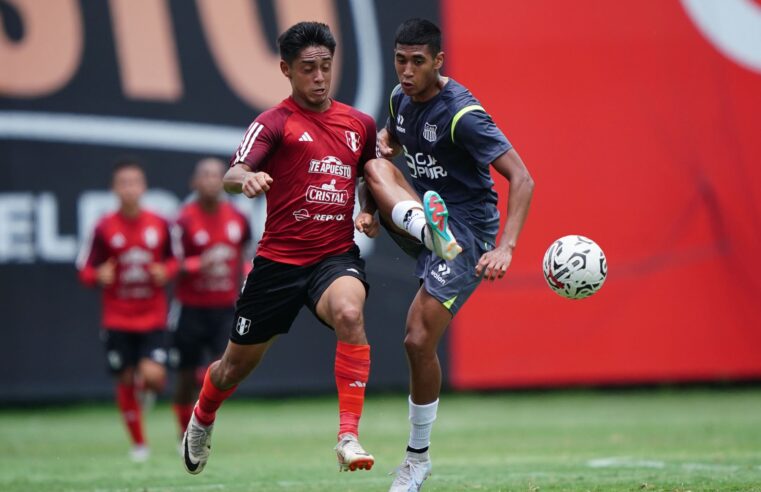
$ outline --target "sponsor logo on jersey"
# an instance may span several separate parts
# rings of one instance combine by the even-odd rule
[[[345,131],[346,141],[349,148],[355,153],[361,148],[360,137],[358,133],[353,131]]]
[[[302,221],[307,219],[310,218],[310,214],[308,210],[304,209],[300,209],[298,210],[293,212],[293,214],[294,218],[298,221]]]
[[[414,154],[410,154],[405,145],[403,147],[405,158],[410,174],[414,178],[427,178],[433,180],[445,177],[449,174],[444,167],[438,164],[437,160],[431,155],[420,152]]]
[[[142,284],[150,281],[150,276],[145,267],[153,261],[153,255],[148,251],[136,245],[119,255],[118,261],[121,266],[119,273],[120,283],[124,285],[133,284]],[[135,293],[129,294],[124,292],[122,297],[129,297],[134,298],[147,297],[151,294],[144,295]]]
[[[437,138],[437,132],[436,134],[437,125],[432,125],[426,122],[424,125],[423,134],[424,139],[430,142],[435,142]]]
[[[343,214],[316,214],[312,216],[314,221],[328,222],[329,221],[343,221],[347,216]]]
[[[335,185],[336,180],[332,179],[329,184],[324,184],[319,187],[311,185],[308,188],[306,192],[306,202],[315,203],[345,206],[348,202],[348,190],[336,190]]]
[[[237,258],[236,250],[232,246],[222,243],[218,243],[206,250],[202,255],[207,266],[202,272],[202,275],[196,279],[195,286],[199,291],[216,292],[223,292],[228,291],[234,288],[234,283],[231,277],[232,272],[231,267],[229,262]]]
[[[311,160],[309,166],[309,173],[326,174],[351,179],[352,175],[351,166],[343,164],[339,158],[334,156],[327,156],[320,160]]]
[[[154,256],[148,251],[138,246],[133,246],[119,256],[120,263],[127,265],[141,265],[150,263]]]
[[[313,139],[308,132],[305,131],[301,136],[298,141],[312,142],[314,141]]]
[[[310,219],[314,221],[322,222],[335,221],[341,221],[345,220],[347,216],[344,214],[317,214],[311,215],[309,211],[305,209],[301,209],[294,212],[292,212],[297,221],[301,221]]]

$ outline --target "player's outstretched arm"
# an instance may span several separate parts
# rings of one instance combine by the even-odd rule
[[[493,162],[494,168],[510,182],[510,187],[508,199],[506,225],[497,247],[481,256],[476,268],[476,275],[483,274],[485,279],[490,280],[499,279],[503,277],[512,260],[512,256],[529,210],[534,188],[534,182],[523,161],[514,149],[510,149]]]
[[[250,168],[244,164],[236,164],[227,171],[223,179],[224,188],[227,193],[234,194],[238,194],[242,193],[249,198],[253,198],[268,191],[273,180],[266,172],[252,172]]]
[[[384,127],[377,133],[377,145],[380,156],[385,158],[390,159],[398,155],[401,151],[401,147],[388,130]]]
[[[379,232],[379,221],[374,217],[377,210],[377,205],[374,200],[363,177],[360,177],[358,181],[358,195],[360,211],[355,219],[355,228],[369,237],[373,238],[377,236]]]

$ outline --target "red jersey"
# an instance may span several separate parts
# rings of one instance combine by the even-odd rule
[[[177,263],[171,251],[168,223],[159,216],[142,209],[137,217],[129,218],[117,212],[109,214],[102,218],[95,228],[89,241],[85,243],[77,261],[81,281],[90,286],[96,286],[96,268],[111,258],[116,260],[115,280],[113,284],[103,288],[102,296],[103,302],[102,323],[105,328],[129,331],[145,331],[165,327],[167,315],[167,300],[164,287],[155,285],[148,269],[151,264],[162,263],[166,266],[169,279],[177,273]]]
[[[374,120],[369,116],[349,106],[333,100],[329,109],[320,113],[301,108],[291,97],[260,115],[249,127],[236,153],[231,160],[231,165],[246,164],[254,171],[265,171],[274,179],[267,194],[267,216],[264,233],[256,254],[274,261],[297,265],[310,265],[329,256],[348,251],[354,243],[353,215],[357,177],[361,175],[364,163],[375,157],[376,131]]]
[[[176,296],[183,305],[198,307],[228,307],[234,305],[238,295],[242,274],[243,247],[251,241],[251,232],[246,218],[231,204],[225,201],[220,202],[214,211],[205,211],[196,200],[183,207],[172,231],[174,250],[183,267],[176,286]],[[210,266],[201,270],[202,256],[204,261],[210,262]]]

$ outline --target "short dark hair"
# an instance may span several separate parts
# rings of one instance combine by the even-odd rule
[[[278,43],[281,58],[290,65],[298,56],[302,49],[312,46],[323,46],[329,49],[332,56],[335,52],[336,42],[327,24],[316,22],[300,22],[291,27],[279,36]]]
[[[112,180],[116,175],[117,173],[124,169],[130,168],[134,168],[140,170],[145,176],[145,171],[140,159],[134,156],[121,156],[116,159],[112,168]]]
[[[434,58],[441,50],[441,32],[438,26],[432,22],[428,20],[420,18],[414,18],[404,21],[398,28],[395,35],[395,44],[399,45],[426,45]]]

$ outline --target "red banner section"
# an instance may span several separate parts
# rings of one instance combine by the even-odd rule
[[[470,88],[496,120],[525,160],[537,183],[534,204],[506,279],[480,288],[455,321],[451,333],[450,383],[456,388],[485,388],[585,384],[614,384],[673,381],[761,378],[761,275],[755,270],[761,249],[761,45],[761,4],[751,0],[724,2],[679,1],[621,1],[587,0],[578,2],[485,0],[474,11],[471,3],[451,0],[442,3],[447,73]],[[552,240],[567,234],[581,234],[596,240],[608,254],[609,276],[604,288],[592,298],[572,302],[557,296],[543,283],[541,257]],[[508,184],[497,178],[503,208]]]

